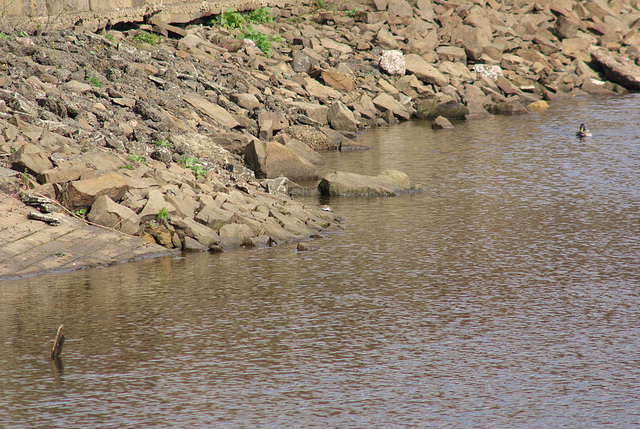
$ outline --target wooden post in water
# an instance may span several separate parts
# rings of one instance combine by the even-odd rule
[[[60,325],[58,329],[57,334],[54,341],[54,345],[51,354],[51,358],[54,359],[59,358],[60,354],[61,354],[63,346],[65,339],[63,332],[64,325]]]

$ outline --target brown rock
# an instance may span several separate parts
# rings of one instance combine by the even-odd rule
[[[239,106],[245,109],[250,110],[254,110],[260,107],[260,103],[256,96],[252,94],[244,93],[239,94],[232,94],[230,97],[231,101],[235,103]]]
[[[11,155],[10,159],[13,169],[17,171],[22,172],[26,170],[31,174],[37,175],[53,168],[53,164],[49,161],[47,153],[38,146],[29,143],[22,146],[13,154]]]
[[[110,173],[99,177],[69,182],[65,196],[65,202],[70,210],[89,207],[99,197],[105,195],[116,201],[120,201],[129,187],[126,179],[119,174],[115,173]]]
[[[141,221],[137,214],[130,209],[116,203],[106,195],[102,195],[95,200],[91,207],[90,211],[87,215],[87,219],[91,222],[101,225],[119,230],[130,235],[139,235],[141,232]]]
[[[326,70],[322,72],[321,76],[325,83],[327,85],[337,90],[345,91],[349,92],[354,89],[354,84],[352,78],[345,74],[330,70]]]
[[[330,106],[327,114],[327,118],[333,129],[342,131],[357,132],[357,127],[358,123],[353,114],[342,102],[336,101]]]
[[[325,165],[326,161],[322,156],[313,150],[307,145],[296,139],[289,137],[286,135],[282,135],[281,139],[282,139],[281,143],[288,149],[290,150],[300,157],[307,160],[313,164],[318,166]]]
[[[441,116],[438,116],[434,121],[431,126],[432,129],[451,129],[455,128],[450,122],[450,121],[445,118]]]
[[[212,119],[218,124],[231,129],[239,125],[239,123],[225,109],[218,105],[210,102],[207,100],[193,93],[183,95],[184,100]]]
[[[384,172],[378,176],[369,176],[352,173],[336,171],[325,176],[321,181],[319,185],[319,189],[323,195],[338,196],[392,196],[415,189],[414,185],[411,184],[407,175],[398,171],[389,170]]]
[[[190,237],[196,240],[201,244],[208,247],[212,245],[216,245],[219,243],[220,239],[219,235],[213,230],[190,218],[186,218],[182,219],[177,217],[170,217],[169,222],[171,224],[182,231],[186,237]]]
[[[71,169],[55,168],[53,169],[45,170],[37,176],[39,181],[44,184],[47,183],[64,183],[80,179],[82,172],[80,169]]]
[[[321,125],[328,125],[327,114],[329,108],[327,106],[313,103],[301,102],[293,102],[288,104],[288,107],[294,107],[299,109],[305,115],[313,121]]]
[[[225,224],[220,230],[220,246],[224,249],[243,246],[248,244],[252,245],[251,238],[255,235],[249,226],[241,224]]]
[[[176,208],[165,200],[163,196],[161,191],[156,189],[149,190],[148,200],[141,212],[138,214],[142,221],[147,221],[155,219],[160,212],[164,209],[168,214],[176,214]]]
[[[600,66],[608,78],[627,89],[638,91],[640,88],[640,68],[630,60],[609,51],[602,50],[592,51],[591,56],[596,63]]]
[[[426,83],[441,86],[448,84],[449,80],[440,72],[428,63],[421,57],[415,54],[409,54],[405,56],[405,64],[407,72],[414,74],[421,80]]]
[[[195,220],[218,232],[224,225],[230,222],[234,213],[220,208],[215,201],[204,205],[195,218]]]
[[[554,28],[554,33],[559,39],[563,39],[576,37],[577,33],[579,29],[579,23],[568,17],[564,15],[560,15],[557,19]]]
[[[259,178],[273,178],[284,176],[292,180],[311,180],[318,177],[318,173],[316,167],[308,161],[295,154],[295,153],[278,142],[272,141],[266,143],[258,141],[254,141],[245,147],[245,159],[247,163]]]
[[[406,120],[410,119],[411,115],[405,106],[389,95],[385,93],[381,93],[372,101],[375,106],[379,109],[383,111],[390,111],[394,115]]]

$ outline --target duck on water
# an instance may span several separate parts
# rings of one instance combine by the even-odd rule
[[[592,136],[591,132],[585,127],[584,123],[583,122],[580,126],[579,131],[576,132],[577,137],[583,138],[586,137]]]

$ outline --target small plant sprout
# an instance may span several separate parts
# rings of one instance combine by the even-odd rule
[[[180,157],[179,164],[182,166],[186,168],[190,168],[195,165],[197,161],[196,158],[183,156],[184,157]]]
[[[168,211],[164,207],[158,212],[156,217],[159,219],[163,219],[164,220],[168,218]]]
[[[196,179],[197,179],[201,177],[206,177],[207,175],[207,171],[200,165],[194,165],[189,168],[195,173]]]
[[[144,156],[132,154],[133,155],[128,155],[126,159],[129,161],[137,163],[141,163],[147,165],[146,161]]]
[[[74,213],[77,217],[84,218],[85,218],[87,213],[87,209],[85,208],[74,211]]]
[[[152,142],[155,146],[160,147],[166,147],[171,148],[173,147],[172,144],[167,141],[167,140],[162,139],[160,140],[156,140]]]

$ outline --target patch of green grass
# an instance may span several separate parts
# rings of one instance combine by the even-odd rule
[[[322,0],[314,0],[312,3],[312,7],[315,9],[325,9],[327,8],[327,4],[326,1]]]
[[[269,23],[273,21],[271,14],[271,9],[267,7],[263,7],[250,11],[248,14],[248,21],[258,23]]]
[[[94,87],[99,88],[100,88],[103,86],[101,82],[95,77],[87,77],[85,80],[86,82],[91,83]]]
[[[138,43],[145,43],[151,45],[159,45],[162,41],[162,37],[153,33],[148,32],[143,30],[138,30],[136,34],[132,38],[132,40]]]
[[[114,41],[114,36],[111,34],[106,34],[105,37],[106,41],[107,39],[108,41],[113,43]]]
[[[9,36],[4,34],[5,33],[0,32],[0,39],[10,39],[10,37]]]
[[[120,169],[124,169],[133,170],[133,166],[129,164],[124,165],[117,167]]]
[[[344,12],[344,14],[352,18],[354,18],[356,14],[359,10],[358,8],[354,8],[349,10],[348,10]]]

